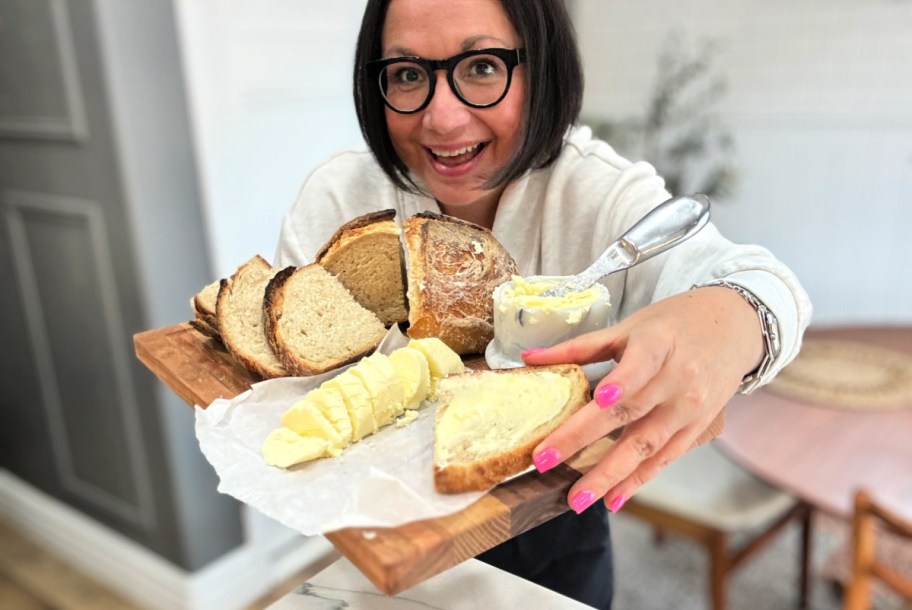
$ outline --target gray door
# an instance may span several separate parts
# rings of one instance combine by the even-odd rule
[[[94,517],[180,564],[184,564],[178,512],[154,380],[133,355],[132,334],[144,329],[143,303],[123,186],[96,33],[95,4],[88,0],[0,0],[0,465],[32,485]],[[216,546],[237,544],[239,532]],[[213,488],[201,493],[215,496]]]

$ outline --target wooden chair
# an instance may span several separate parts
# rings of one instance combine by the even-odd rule
[[[867,491],[861,490],[855,495],[855,505],[852,521],[852,571],[845,593],[844,610],[867,610],[871,605],[872,584],[875,580],[881,581],[896,592],[908,602],[912,602],[912,576],[903,576],[878,558],[875,551],[879,528],[909,540],[912,545],[912,522],[902,518],[875,502]]]
[[[709,599],[714,610],[723,610],[726,606],[728,575],[768,542],[793,519],[800,521],[802,528],[798,608],[806,608],[808,600],[811,509],[807,504],[751,475],[719,452],[711,442],[692,450],[666,467],[657,477],[646,484],[625,505],[623,511],[646,521],[655,526],[658,536],[671,532],[688,537],[704,545],[709,555]],[[736,537],[739,541],[736,548],[732,548]]]

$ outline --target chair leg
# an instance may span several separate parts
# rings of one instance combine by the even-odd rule
[[[728,547],[727,535],[721,532],[715,532],[707,542],[710,556],[710,598],[712,610],[725,610],[726,606],[727,586],[727,577],[731,569]]]
[[[799,595],[799,609],[805,609],[809,607],[810,589],[810,571],[812,535],[812,509],[806,504],[800,518],[801,530],[800,574]]]

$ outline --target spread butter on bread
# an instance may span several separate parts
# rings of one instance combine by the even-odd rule
[[[515,261],[489,230],[465,221],[424,211],[408,218],[403,227],[408,263],[407,268],[409,315],[408,335],[413,338],[438,337],[459,354],[482,353],[493,336],[493,290],[516,273]]]
[[[403,249],[400,240],[401,231],[395,220],[395,210],[385,210],[360,216],[342,225],[316,255],[316,261],[338,278],[360,304],[376,314],[386,326],[400,322],[405,322],[408,318],[404,277]]]
[[[566,364],[487,371],[469,371],[441,380],[437,387],[439,404],[436,415],[434,446],[434,480],[436,489],[443,494],[485,490],[530,467],[534,447],[590,400],[589,384],[580,366],[572,364]]]

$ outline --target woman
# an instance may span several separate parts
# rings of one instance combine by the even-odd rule
[[[423,210],[443,213],[488,227],[516,259],[520,275],[560,275],[579,272],[640,217],[669,196],[651,165],[626,161],[576,123],[582,98],[582,74],[571,23],[560,0],[370,0],[365,11],[355,57],[354,94],[360,125],[371,152],[344,152],[309,176],[283,225],[276,265],[306,264],[339,224],[369,211],[394,207],[400,220]],[[534,452],[534,462],[542,473],[622,425],[625,432],[598,465],[572,485],[567,498],[572,511],[480,556],[486,561],[593,606],[609,608],[612,593],[611,556],[606,507],[614,512],[663,466],[690,448],[735,392],[766,382],[796,354],[812,309],[806,295],[790,271],[762,248],[731,244],[710,224],[694,238],[662,255],[606,280],[614,305],[615,325],[549,349],[530,350],[522,355],[528,364],[617,360],[617,366],[596,386],[594,400],[543,442]]]

